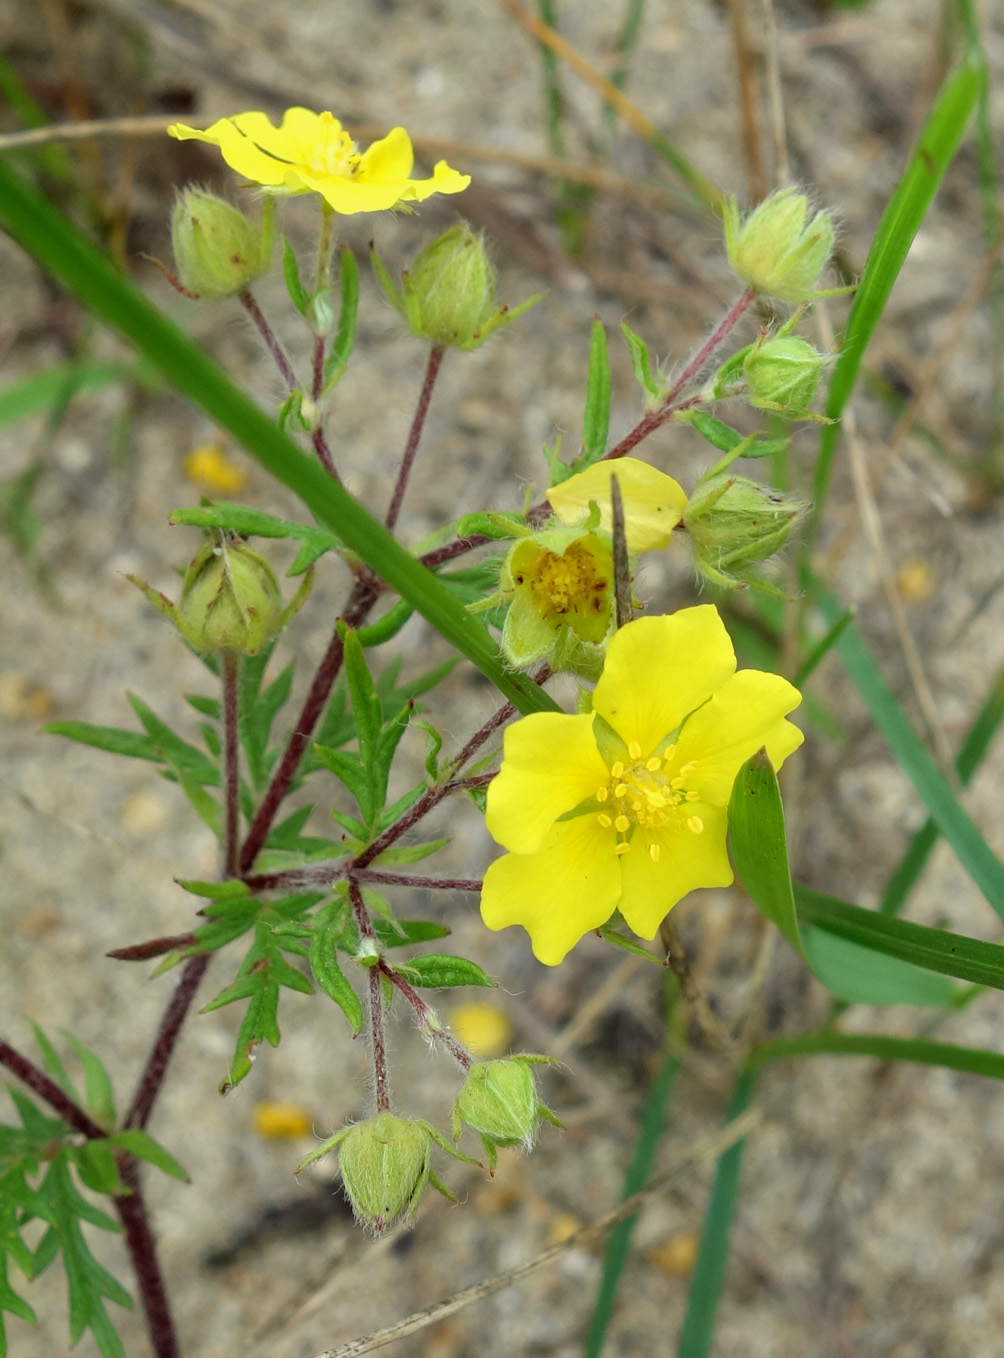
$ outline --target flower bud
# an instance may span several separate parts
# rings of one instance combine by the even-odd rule
[[[818,388],[824,363],[824,357],[808,342],[795,336],[778,336],[754,345],[747,354],[743,367],[750,404],[757,408],[781,412],[793,418],[806,417]]]
[[[820,210],[809,220],[809,199],[791,186],[770,195],[743,221],[735,200],[727,200],[724,213],[725,242],[730,264],[739,278],[756,291],[795,305],[809,298],[832,252],[834,241],[834,228],[831,214]]]
[[[500,576],[500,595],[512,598],[503,628],[502,649],[512,663],[522,667],[550,655],[565,642],[579,642],[595,647],[601,645],[615,625],[614,571],[611,538],[601,530],[579,527],[546,529],[516,541],[503,563]]]
[[[230,203],[200,188],[188,186],[178,195],[172,215],[172,242],[178,276],[184,287],[201,298],[215,300],[240,292],[268,268],[271,258],[274,232],[272,226],[273,214],[269,213],[261,226],[255,224]]]
[[[498,1147],[519,1146],[528,1149],[536,1138],[542,1117],[561,1126],[539,1098],[532,1066],[550,1058],[516,1056],[472,1065],[453,1108],[454,1140],[458,1139],[463,1125],[467,1125],[479,1135],[485,1150],[490,1171],[494,1172]]]
[[[541,293],[512,310],[495,305],[495,274],[482,239],[465,224],[457,224],[426,246],[403,276],[401,288],[397,286],[372,248],[371,257],[376,275],[387,298],[404,318],[415,335],[439,346],[450,346],[465,350],[477,349],[495,330],[508,324],[543,297]]]
[[[406,1119],[385,1112],[351,1127],[340,1146],[339,1162],[344,1188],[357,1220],[378,1236],[400,1218],[412,1216],[430,1176],[431,1137],[425,1124],[421,1121]]]
[[[690,534],[695,568],[709,581],[725,588],[736,589],[752,586],[784,598],[781,591],[765,582],[754,569],[784,547],[806,506],[796,498],[783,495],[746,478],[721,473],[699,484],[684,513],[684,524]]]
[[[128,577],[160,612],[172,621],[189,645],[198,652],[225,651],[253,656],[284,627],[305,601],[312,583],[312,572],[308,572],[289,606],[283,607],[277,579],[269,562],[234,536],[221,534],[218,540],[205,542],[185,572],[178,606],[135,576]]]

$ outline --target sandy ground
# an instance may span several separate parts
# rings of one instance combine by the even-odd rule
[[[173,789],[150,770],[39,734],[52,717],[131,725],[126,689],[194,733],[183,693],[200,690],[205,672],[122,577],[133,570],[163,589],[194,548],[194,534],[165,525],[170,507],[196,499],[180,459],[212,432],[202,417],[162,391],[132,398],[122,453],[123,391],[112,388],[80,401],[54,436],[37,420],[0,428],[0,474],[9,477],[40,458],[41,585],[3,537],[0,820],[3,1031],[27,1048],[29,1015],[54,1033],[66,1027],[106,1055],[126,1099],[172,982],[104,959],[109,948],[189,927],[191,903],[172,878],[212,875],[214,846]],[[642,964],[609,987],[606,1003],[545,1085],[569,1130],[546,1130],[530,1158],[504,1157],[495,1182],[448,1169],[465,1205],[428,1201],[412,1236],[372,1246],[322,1179],[296,1187],[289,1171],[313,1142],[265,1143],[253,1130],[257,1103],[292,1100],[324,1131],[366,1111],[366,1055],[323,1001],[284,1000],[282,1041],[231,1099],[218,1098],[237,1020],[228,1010],[192,1019],[152,1128],[193,1174],[188,1189],[151,1176],[149,1188],[186,1354],[306,1358],[519,1263],[615,1203],[659,1041],[659,974]],[[775,1066],[763,1076],[715,1350],[718,1358],[993,1358],[1001,1353],[1004,1135],[998,1086],[952,1073],[829,1059]],[[71,94],[98,117],[170,110],[212,115],[304,101],[360,124],[406,124],[416,137],[466,139],[496,151],[546,155],[538,59],[525,33],[487,0],[320,4],[157,7],[117,0],[45,7],[47,30],[30,0],[11,0],[0,16],[0,43],[53,121],[66,117]],[[670,197],[662,207],[601,195],[582,268],[559,257],[551,182],[531,170],[450,154],[479,186],[466,209],[496,237],[503,299],[551,288],[546,305],[478,354],[447,363],[400,531],[411,542],[468,508],[518,505],[526,480],[543,481],[540,446],[560,429],[577,438],[590,320],[629,321],[661,355],[680,360],[715,319],[732,288],[713,222]],[[958,461],[946,466],[916,439],[889,463],[890,417],[864,396],[857,417],[894,565],[919,582],[907,610],[949,741],[957,745],[1001,662],[1000,505],[959,468],[984,453],[993,434],[987,310],[977,306],[937,368],[923,418]],[[856,271],[940,74],[940,6],[885,0],[858,11],[779,5],[780,59],[792,172],[840,212],[845,260]],[[796,871],[816,887],[871,905],[923,813],[838,669],[827,664],[813,687],[848,729],[844,743],[811,731],[790,800]],[[749,188],[727,14],[706,0],[648,5],[631,95],[708,176],[742,196]],[[916,243],[869,356],[871,369],[909,387],[946,339],[984,252],[974,158],[964,149]],[[425,361],[366,277],[357,358],[333,409],[334,440],[350,486],[374,507],[386,503]],[[578,1249],[553,1266],[397,1346],[394,1353],[442,1358],[579,1354],[601,1262]],[[623,962],[592,939],[555,972],[534,963],[523,934],[486,935],[470,899],[407,902],[400,909],[449,919],[456,944],[498,977],[518,1049],[546,1050]],[[672,1351],[686,1301],[686,1255],[702,1217],[711,1172],[699,1168],[641,1214],[607,1352],[648,1358]],[[130,255],[167,252],[165,225],[173,184],[222,181],[211,155],[155,137],[80,155],[80,175],[126,173]],[[83,324],[14,248],[1,241],[3,385],[67,356]],[[680,925],[710,993],[726,1015],[740,1007],[762,935],[748,905],[710,891],[680,907]],[[842,556],[839,579],[893,686],[917,712],[842,461],[823,546]],[[269,405],[280,389],[243,317],[230,305],[192,316],[138,258],[142,281]],[[677,1084],[662,1157],[720,1124],[730,1082],[728,1061],[699,1046]],[[943,845],[911,903],[911,917],[993,939],[997,920]],[[456,1080],[402,1022],[392,1031],[399,1104],[444,1123]],[[806,1032],[825,1015],[826,998],[778,944],[765,991],[771,1028]],[[459,209],[451,200],[426,205],[419,219],[349,223],[346,238],[361,248],[374,233],[388,262],[402,263]],[[29,1289],[41,1327],[12,1326],[12,1354],[34,1358],[66,1351],[65,1287],[54,1271]],[[290,638],[304,670],[320,655],[346,583],[330,561]],[[487,684],[461,667],[437,697],[433,717],[458,742],[493,709]],[[612,6],[583,0],[562,8],[566,36],[602,64],[616,26]],[[992,993],[938,1029],[947,1040],[1001,1048],[1000,1002]],[[491,852],[482,823],[452,815],[444,872],[479,873]],[[987,760],[966,801],[994,847],[1002,852],[999,754]],[[674,185],[651,151],[621,129],[608,164],[617,174]],[[647,453],[688,485],[707,458],[698,440],[662,434]],[[682,561],[648,566],[641,590],[659,608],[694,598]],[[571,151],[580,162],[599,121],[595,97],[569,76]],[[630,427],[639,410],[625,354],[615,347],[615,433]],[[859,1010],[849,1028],[915,1034],[925,1015]],[[422,626],[405,632],[406,667],[446,654]],[[276,282],[260,290],[298,358],[303,348]],[[297,512],[252,468],[246,500],[277,512]],[[294,203],[285,219],[297,245],[309,241],[310,206]],[[986,4],[989,58],[1001,65],[1000,6]],[[148,1353],[141,1317],[120,1322],[128,1354]],[[128,1281],[123,1253],[110,1240],[101,1254]],[[807,467],[815,434],[810,428],[793,445]],[[217,962],[205,998],[230,978]],[[119,354],[111,338],[96,337],[97,354]]]

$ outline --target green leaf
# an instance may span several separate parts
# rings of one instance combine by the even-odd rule
[[[49,723],[43,729],[44,733],[61,735],[77,742],[114,754],[161,763],[160,753],[149,736],[138,732],[111,727],[95,725],[80,721],[67,720]]]
[[[287,237],[282,235],[283,271],[288,294],[295,308],[302,316],[306,316],[309,298],[300,278],[298,264],[294,250]]]
[[[447,955],[430,954],[410,959],[407,965],[398,967],[409,980],[420,987],[437,989],[465,986],[494,987],[496,983],[476,964],[464,958]]]
[[[74,1102],[78,1101],[79,1096],[62,1061],[48,1037],[37,1023],[29,1019],[30,1024],[42,1057],[44,1069],[65,1094]]]
[[[320,923],[311,944],[309,956],[312,973],[318,985],[343,1011],[355,1035],[362,1030],[365,1017],[361,1002],[339,966],[338,952],[345,930],[347,911],[344,906],[331,909]]]
[[[169,520],[171,524],[210,528],[218,528],[234,532],[243,538],[255,536],[279,539],[293,539],[299,541],[307,553],[306,558],[298,557],[294,567],[287,573],[292,576],[301,574],[324,553],[339,546],[339,539],[332,533],[316,526],[296,523],[253,508],[227,501],[214,501],[209,504],[172,510]]]
[[[140,375],[136,366],[109,362],[80,363],[71,361],[45,369],[0,390],[0,426],[20,420],[39,411],[64,404],[75,397],[117,382],[135,382]]]
[[[707,1358],[712,1350],[715,1320],[724,1282],[729,1253],[731,1231],[739,1192],[743,1155],[747,1138],[743,1137],[719,1156],[712,1190],[705,1218],[697,1261],[688,1292],[687,1309],[676,1349],[677,1358]],[[726,1114],[726,1124],[741,1115],[749,1106],[754,1092],[755,1076],[750,1067],[742,1071],[736,1084]]]
[[[997,989],[1004,989],[1004,946],[925,926],[862,908],[799,884],[795,888],[799,919],[849,941],[929,971]]]
[[[664,387],[661,375],[653,366],[647,343],[625,322],[621,322],[621,329],[627,343],[634,377],[644,391],[647,403],[655,404],[661,399]]]
[[[200,786],[218,786],[221,781],[218,766],[200,750],[182,739],[168,726],[136,695],[128,694],[129,702],[162,760],[178,775],[182,772]]]
[[[796,952],[804,956],[795,908],[788,859],[783,808],[775,773],[765,750],[761,750],[742,766],[735,781],[730,801],[728,819],[733,861],[737,872],[750,896],[761,912],[779,928]]]
[[[826,931],[809,926],[802,929],[802,938],[806,956],[816,976],[831,993],[845,1002],[878,1005],[913,1005],[952,1008],[957,1002],[958,988],[945,977]]]
[[[72,1156],[81,1180],[85,1186],[97,1193],[112,1196],[127,1191],[121,1179],[115,1154],[107,1139],[90,1139],[72,1150]]]
[[[183,1182],[190,1182],[189,1175],[181,1164],[158,1142],[146,1132],[138,1128],[127,1128],[114,1134],[109,1138],[109,1142],[126,1150],[134,1156],[152,1165],[168,1175]]]
[[[449,936],[451,930],[446,926],[432,921],[396,920],[392,923],[384,919],[376,918],[372,921],[374,930],[382,947],[391,948],[435,940]]]
[[[879,321],[908,252],[961,141],[981,88],[980,68],[968,60],[946,78],[907,165],[879,223],[849,315],[840,353],[832,374],[825,411],[828,420],[839,421],[854,388],[866,348]],[[815,506],[805,535],[808,543],[814,539],[826,501],[833,460],[839,437],[839,426],[835,422],[822,428],[812,496]]]
[[[113,1086],[107,1070],[96,1054],[83,1045],[72,1033],[63,1030],[63,1036],[73,1047],[84,1068],[85,1080],[85,1106],[90,1115],[101,1127],[110,1128],[114,1125],[116,1114]]]
[[[738,431],[716,418],[700,411],[691,411],[681,415],[680,419],[692,425],[705,440],[718,450],[724,453],[732,452],[746,437]],[[755,439],[739,456],[743,458],[759,458],[772,456],[784,448],[787,442],[785,438],[775,439]]]
[[[586,401],[583,419],[582,452],[576,463],[576,469],[581,470],[602,458],[608,440],[611,397],[611,377],[607,339],[602,323],[598,318],[594,318],[591,331]]]
[[[359,279],[357,262],[350,246],[343,245],[340,257],[340,308],[338,325],[332,348],[324,363],[322,395],[327,396],[340,380],[346,369],[354,346],[359,298]]]
[[[597,931],[603,940],[624,951],[661,967],[663,964],[658,957],[635,940],[620,932],[608,923],[600,927]]]
[[[100,318],[135,344],[177,389],[188,395],[282,484],[300,497],[319,522],[338,535],[387,585],[409,601],[451,645],[478,666],[520,713],[561,710],[556,702],[528,677],[510,668],[494,641],[433,573],[425,569],[361,504],[309,457],[222,371],[209,355],[150,303],[125,276],[50,204],[0,159],[0,224],[32,256]]]
[[[754,1049],[749,1058],[751,1065],[758,1066],[769,1061],[812,1055],[844,1055],[873,1057],[883,1061],[905,1061],[945,1068],[997,1079],[1004,1080],[1004,1055],[989,1051],[922,1039],[889,1037],[884,1035],[856,1034],[852,1035],[826,1031],[807,1035],[771,1040]]]
[[[205,881],[193,879],[176,879],[177,884],[190,894],[216,901],[244,900],[250,896],[251,890],[247,884],[239,880],[231,879],[224,881]]]
[[[848,624],[835,645],[836,654],[862,697],[875,723],[905,775],[909,778],[938,828],[955,851],[964,867],[1000,918],[1004,919],[1004,866],[994,853],[957,798],[916,734],[886,682],[854,622]],[[825,595],[819,604],[826,621],[832,625],[841,615],[842,610],[832,595]]]
[[[400,600],[375,622],[357,630],[356,635],[362,648],[369,648],[384,644],[398,634],[414,612],[413,606],[407,600]]]

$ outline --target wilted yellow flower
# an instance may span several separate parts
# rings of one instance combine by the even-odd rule
[[[764,745],[775,768],[802,743],[802,733],[783,718],[800,703],[800,693],[782,677],[754,670],[738,672],[730,638],[714,606],[702,606],[628,623],[611,639],[590,714],[533,713],[506,730],[501,770],[488,789],[486,822],[491,835],[510,852],[490,866],[483,882],[481,909],[485,924],[494,931],[518,923],[529,932],[535,956],[555,966],[584,934],[603,925],[617,909],[637,935],[651,940],[668,911],[693,888],[730,885],[734,877],[726,850],[727,810],[734,780],[742,764]]]
[[[457,193],[467,188],[471,178],[452,169],[442,160],[435,165],[431,179],[410,179],[415,159],[409,134],[399,126],[361,153],[338,119],[329,112],[316,113],[297,106],[286,111],[278,129],[264,113],[253,111],[218,120],[206,132],[177,123],[166,129],[170,135],[180,140],[196,139],[218,146],[227,165],[247,179],[274,191],[292,194],[318,192],[333,211],[346,215],[382,210],[421,201],[436,193]]]
[[[229,460],[223,449],[217,443],[206,443],[196,448],[184,458],[182,465],[185,477],[210,494],[232,494],[240,492],[247,483],[248,476],[245,470]]]
[[[279,1140],[294,1140],[310,1134],[312,1129],[312,1119],[307,1110],[298,1105],[277,1103],[261,1103],[255,1106],[253,1117],[255,1130],[262,1139],[270,1141]]]
[[[624,508],[625,534],[629,550],[636,553],[668,545],[673,530],[680,521],[687,502],[686,492],[674,479],[638,459],[626,457],[615,460],[603,460],[547,490],[547,498],[561,523],[573,524],[585,516],[592,501],[596,503],[600,512],[600,526],[609,533],[612,529],[611,478],[616,474]]]

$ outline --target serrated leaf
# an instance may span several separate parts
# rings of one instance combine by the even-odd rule
[[[412,983],[423,988],[450,988],[462,986],[474,986],[494,988],[496,983],[476,964],[464,958],[447,955],[430,954],[410,959],[408,964],[399,968]]]
[[[78,1099],[78,1094],[62,1061],[51,1042],[40,1026],[35,1021],[28,1019],[42,1057],[44,1069],[68,1097],[75,1103]]]
[[[218,766],[200,750],[182,739],[165,723],[136,695],[128,694],[129,702],[162,760],[168,764],[180,779],[182,773],[201,786],[218,786],[221,781]]]
[[[775,773],[765,750],[761,750],[743,765],[736,778],[730,801],[728,817],[729,835],[735,868],[751,898],[764,915],[780,929],[796,952],[804,956],[796,913],[788,860],[783,808]]]
[[[114,754],[156,762],[160,762],[160,754],[149,736],[142,733],[77,721],[68,720],[49,723],[43,729],[44,733],[61,735],[77,742]]]
[[[114,1134],[108,1140],[113,1144],[119,1146],[136,1157],[152,1165],[168,1175],[183,1182],[190,1182],[190,1177],[182,1165],[158,1142],[146,1132],[138,1128],[128,1128]]]
[[[84,1069],[85,1077],[85,1102],[87,1110],[96,1123],[107,1129],[114,1125],[116,1114],[113,1086],[107,1070],[96,1054],[83,1045],[72,1033],[63,1029],[63,1036],[73,1047]]]
[[[312,942],[309,955],[312,972],[317,983],[332,1000],[342,1009],[354,1034],[358,1034],[362,1029],[365,1017],[361,1002],[342,972],[338,962],[338,950],[345,927],[344,913],[334,912],[318,930]]]
[[[373,806],[373,789],[371,777],[358,755],[350,752],[314,745],[314,752],[319,762],[333,774],[348,790],[356,802],[365,823],[369,824],[374,811]]]

